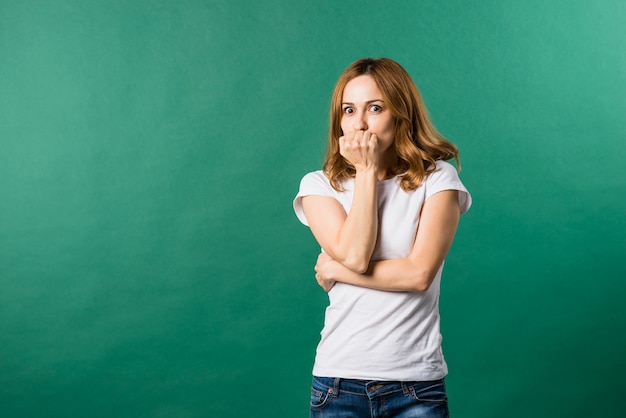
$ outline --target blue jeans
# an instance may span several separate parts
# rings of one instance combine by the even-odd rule
[[[445,418],[449,417],[445,384],[444,380],[421,382],[404,382],[370,381],[323,377],[313,376],[311,392],[311,418]]]

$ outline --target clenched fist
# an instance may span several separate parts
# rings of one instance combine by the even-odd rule
[[[368,131],[358,130],[349,133],[339,138],[340,154],[349,162],[354,166],[357,171],[365,169],[378,169],[379,157],[378,141],[376,135]]]

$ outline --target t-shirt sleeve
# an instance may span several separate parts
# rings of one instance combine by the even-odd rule
[[[334,197],[334,191],[329,181],[323,173],[322,171],[317,171],[306,174],[301,181],[299,191],[294,200],[293,203],[294,210],[297,217],[303,224],[307,226],[309,225],[304,214],[302,203],[302,198],[311,195]]]
[[[437,161],[436,171],[430,174],[427,178],[425,183],[426,187],[426,192],[425,199],[426,199],[438,192],[446,190],[458,190],[459,203],[461,214],[465,213],[470,207],[472,203],[471,195],[461,181],[455,167],[451,164],[445,161],[440,161]]]

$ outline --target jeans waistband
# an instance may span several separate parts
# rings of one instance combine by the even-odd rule
[[[362,395],[370,397],[398,391],[402,391],[406,395],[413,391],[413,386],[423,384],[428,382],[408,381],[376,381],[327,377],[323,377],[313,376],[317,381],[329,388],[329,394],[336,397],[342,392],[348,392],[353,394]],[[443,379],[436,381],[438,382],[443,381]]]

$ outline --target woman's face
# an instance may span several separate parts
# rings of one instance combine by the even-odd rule
[[[388,108],[378,87],[374,79],[368,75],[363,75],[350,80],[346,85],[343,92],[342,103],[342,111],[341,128],[344,135],[354,131],[362,130],[376,134],[381,155],[390,148],[394,141],[395,129],[395,119]]]

